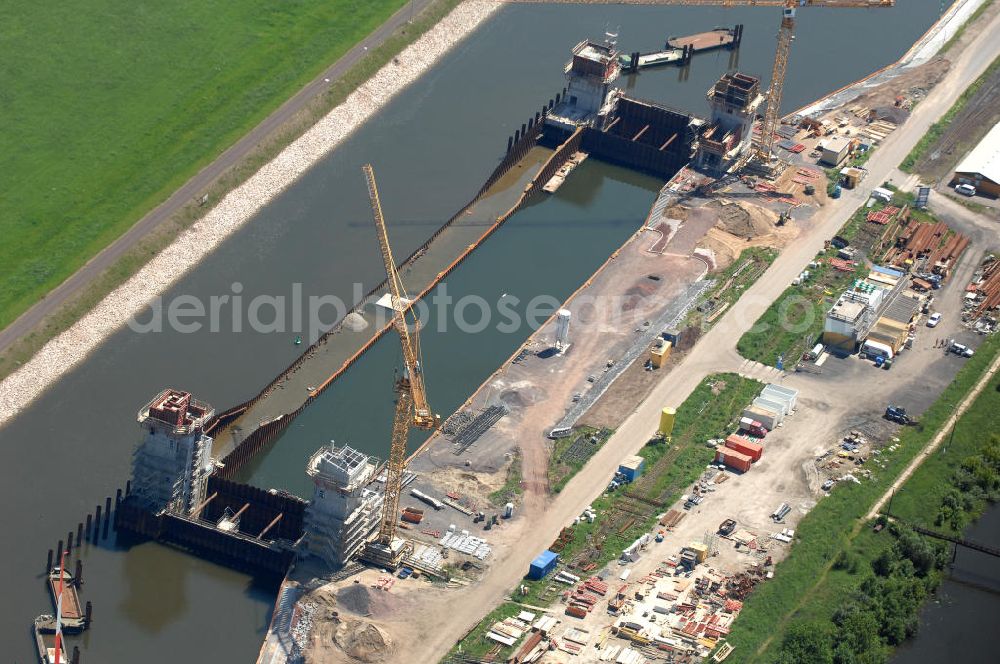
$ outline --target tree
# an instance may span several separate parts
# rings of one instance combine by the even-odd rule
[[[818,622],[796,622],[789,627],[782,641],[780,653],[776,661],[780,664],[799,664],[806,662],[813,664],[834,664],[833,653],[833,644],[828,625]]]

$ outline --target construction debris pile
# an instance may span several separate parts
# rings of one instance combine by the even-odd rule
[[[990,254],[986,256],[970,282],[967,286],[963,308],[963,320],[974,329],[982,334],[987,334],[996,331],[998,320],[998,308],[1000,308],[1000,260],[994,255]]]

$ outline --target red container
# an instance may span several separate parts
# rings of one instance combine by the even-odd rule
[[[751,457],[747,455],[727,447],[722,447],[717,449],[716,454],[716,461],[721,462],[728,466],[741,472],[745,472],[749,471],[752,463]]]
[[[402,520],[411,523],[418,524],[422,521],[423,515],[422,513],[417,513],[409,511],[404,511],[401,516]]]
[[[750,441],[734,434],[727,437],[725,446],[738,452],[749,456],[754,463],[762,457],[763,448],[760,444]]]
[[[578,618],[586,618],[588,612],[583,608],[575,605],[571,605],[566,608],[565,614]]]

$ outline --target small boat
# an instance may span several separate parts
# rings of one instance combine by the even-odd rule
[[[56,648],[55,643],[56,619],[50,615],[41,615],[34,619],[32,626],[32,630],[38,654],[38,661],[42,664],[53,664],[56,660]],[[64,648],[60,643],[59,662],[68,664],[68,659]]]

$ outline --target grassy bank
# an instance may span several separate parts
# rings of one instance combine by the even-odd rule
[[[961,94],[950,109],[936,122],[931,126],[927,132],[913,148],[900,165],[901,170],[908,173],[913,173],[916,165],[928,152],[946,133],[955,117],[961,112],[989,78],[1000,68],[1000,58],[997,58],[984,73]],[[980,136],[984,135],[989,130],[990,126],[982,126]]]
[[[763,274],[776,258],[779,252],[772,247],[751,247],[743,250],[735,260],[717,275],[713,275],[716,285],[704,299],[709,306],[702,305],[689,313],[684,326],[697,326],[706,331],[742,294],[752,284]]]
[[[511,461],[506,473],[505,482],[500,488],[490,494],[489,497],[491,504],[497,507],[503,506],[508,502],[514,501],[523,491],[522,485],[521,458],[518,452]]]
[[[0,297],[0,328],[10,322],[105,245],[120,234],[242,134],[246,132],[311,77],[349,48],[352,43],[338,42],[339,51],[334,51],[325,38],[337,36],[337,21],[330,19],[320,29],[315,26],[317,20],[346,5],[363,4],[342,0],[298,12],[299,3],[284,4],[269,11],[255,12],[256,20],[249,20],[236,32],[255,49],[263,42],[253,45],[252,35],[246,36],[249,29],[271,20],[274,13],[313,27],[317,31],[313,38],[292,45],[274,35],[274,30],[263,28],[258,31],[261,39],[274,39],[282,43],[275,47],[277,52],[300,56],[293,68],[298,75],[297,83],[289,82],[293,72],[286,71],[283,91],[279,92],[275,86],[278,79],[248,84],[239,90],[238,99],[251,99],[243,104],[219,102],[218,113],[253,110],[251,102],[256,103],[257,115],[243,117],[239,130],[235,128],[241,118],[233,116],[217,117],[214,126],[223,125],[226,135],[207,136],[210,126],[192,119],[181,140],[173,133],[169,137],[180,142],[167,150],[169,160],[156,153],[141,154],[128,145],[100,157],[106,169],[100,173],[77,149],[60,156],[57,149],[48,149],[49,161],[44,161],[41,154],[24,156],[33,166],[26,170],[18,165],[23,148],[3,150],[0,165],[7,172],[16,167],[20,175],[45,170],[72,172],[74,163],[81,172],[80,178],[88,183],[70,193],[81,193],[80,201],[61,209],[57,218],[65,222],[61,225],[40,214],[54,204],[47,197],[65,204],[70,196],[61,184],[50,192],[38,180],[30,186],[20,186],[18,198],[0,201],[0,227],[8,237],[20,237],[18,245],[3,243],[0,251],[20,255],[22,260],[4,262],[0,274],[5,286],[11,284]],[[461,0],[437,0],[411,23],[388,38],[381,46],[369,50],[365,57],[293,118],[256,146],[250,154],[202,192],[204,205],[194,200],[148,236],[32,331],[0,354],[0,378],[6,376],[32,356],[48,341],[71,326],[107,294],[134,274],[153,256],[170,243],[176,235],[198,220],[229,191],[242,183],[324,115],[344,100],[347,95],[447,14]],[[87,127],[90,132],[128,136],[139,130],[119,127],[113,122],[104,122],[94,113],[87,113],[95,127]],[[188,74],[198,68],[181,70],[187,80],[176,95],[197,96],[214,77],[201,77],[201,84]],[[362,18],[369,17],[381,6],[384,20],[402,0],[372,3],[359,13]],[[259,50],[250,58],[259,65],[263,57],[269,64],[262,70],[272,72],[272,51]],[[168,106],[184,117],[192,105],[175,99]],[[142,191],[116,188],[123,177],[141,180],[133,185]],[[134,96],[128,105],[129,109],[144,100],[152,106],[156,106],[149,98],[150,93]],[[43,12],[41,7],[31,10],[26,4],[18,23],[26,23],[33,11]],[[232,81],[233,72],[226,68],[226,76],[220,75],[220,84],[244,85]],[[142,157],[150,160],[149,171],[143,178],[134,178],[135,173],[142,173]],[[0,54],[29,38],[23,36],[0,47]],[[16,132],[7,132],[0,140],[0,146],[9,146]],[[363,22],[352,11],[351,30],[359,30]],[[121,77],[124,84],[138,85],[130,73]],[[231,18],[241,9],[227,7],[222,14]],[[105,105],[116,103],[121,90],[116,89],[114,97],[109,95]],[[222,20],[217,13],[207,30],[220,29],[214,22]],[[150,179],[149,173],[170,177],[169,181]],[[37,229],[43,223],[52,233],[47,237]],[[60,252],[52,253],[48,245],[64,244]],[[28,251],[37,251],[40,257],[33,265]],[[78,42],[57,45],[67,52]],[[55,104],[69,114],[76,112],[64,104]],[[173,13],[177,7],[173,6],[153,11]],[[156,107],[157,121],[168,111]],[[28,128],[37,134],[42,120],[32,120],[38,127]],[[186,167],[177,163],[185,154],[189,161]],[[172,61],[164,56],[148,67],[162,66],[161,59]],[[139,145],[149,147],[152,138],[146,137]],[[121,165],[127,155],[137,163]],[[45,81],[41,89],[53,88],[52,83]],[[195,145],[203,146],[202,154],[196,154]],[[248,68],[241,57],[240,72]],[[66,218],[71,210],[78,222]],[[89,23],[96,24],[104,19],[92,18]],[[310,65],[306,60],[308,55],[316,60]],[[254,3],[244,2],[239,6],[244,8]],[[287,59],[278,63],[289,68]],[[19,121],[30,124],[31,117]],[[168,160],[176,170],[169,171]],[[106,69],[112,71],[113,60]],[[52,67],[63,65],[53,61]],[[329,54],[320,57],[320,50]],[[74,236],[69,228],[77,229]],[[250,70],[245,76],[256,74]]]
[[[796,531],[796,542],[788,558],[777,566],[774,579],[759,586],[749,598],[728,640],[737,648],[727,662],[773,662],[788,661],[781,652],[782,644],[790,632],[795,640],[803,630],[803,625],[828,628],[842,602],[859,588],[871,563],[891,544],[876,536],[861,520],[877,500],[944,424],[992,362],[1000,349],[1000,336],[986,340],[934,403],[920,418],[920,424],[900,431],[900,448],[879,458],[886,466],[861,484],[841,483],[800,522]],[[912,509],[916,513],[928,506],[921,493],[928,484],[948,483],[944,471],[935,469],[937,458],[950,454],[942,451],[936,454],[915,473],[907,487],[893,499],[893,514]],[[979,424],[959,425],[957,431],[966,429],[970,438],[974,438],[982,418],[989,418],[989,427],[979,431],[997,430],[998,398],[995,379],[961,421]],[[912,507],[906,504],[907,498],[914,501]]]
[[[550,457],[548,475],[550,490],[554,493],[559,493],[572,478],[603,445],[613,432],[608,429],[597,429],[589,427],[581,427],[574,430],[573,435],[555,440]]]
[[[960,27],[958,30],[940,50],[938,54],[942,55],[952,48],[964,34],[968,26],[976,22],[992,5],[994,0],[986,0]]]
[[[699,477],[713,457],[713,451],[704,444],[706,440],[722,436],[732,431],[742,410],[759,392],[762,386],[759,382],[733,374],[717,374],[706,378],[678,408],[672,443],[652,441],[639,451],[646,461],[644,475],[635,483],[601,495],[590,505],[598,515],[594,522],[583,521],[564,530],[560,541],[551,547],[559,550],[562,565],[567,565],[578,574],[595,573],[618,556],[634,540],[654,527],[658,514],[655,508],[632,497],[638,495],[668,505],[676,501],[684,490]],[[522,610],[521,604],[532,606],[547,606],[557,601],[565,586],[548,580],[522,581],[524,592],[512,593],[512,600],[499,605],[453,648],[452,654],[478,659],[496,648],[496,644],[485,637],[493,624]],[[500,662],[514,650],[505,646],[495,654]],[[639,510],[645,510],[645,517],[635,516]],[[627,502],[629,511],[620,510]]]

